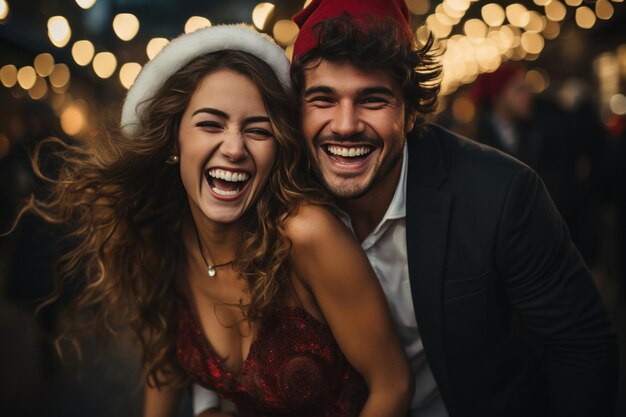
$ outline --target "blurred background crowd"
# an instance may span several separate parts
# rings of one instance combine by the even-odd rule
[[[626,415],[626,148],[626,4],[621,0],[406,0],[414,17],[417,41],[424,42],[432,32],[441,43],[444,71],[440,104],[434,121],[456,132],[509,153],[535,169],[543,179],[592,272],[620,337],[622,377],[615,416]],[[174,36],[213,24],[245,22],[274,37],[289,57],[298,29],[289,19],[309,2],[302,0],[139,0],[0,0],[0,231],[8,230],[26,196],[45,191],[45,183],[35,177],[28,158],[38,140],[52,136],[71,141],[98,141],[105,125],[116,122],[124,95],[141,68]],[[124,337],[103,345],[99,340],[86,335],[84,357],[80,365],[75,358],[60,362],[50,341],[58,324],[58,307],[50,307],[35,315],[35,306],[53,290],[54,261],[62,246],[63,225],[50,226],[32,216],[26,216],[13,233],[0,239],[0,410],[2,416],[135,416],[141,412],[141,387],[134,346]],[[52,173],[56,163],[51,151],[45,164]],[[180,415],[190,416],[188,401]]]

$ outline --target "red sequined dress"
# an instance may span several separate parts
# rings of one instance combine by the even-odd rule
[[[236,403],[240,417],[277,417],[290,416],[325,417],[347,417],[358,416],[367,397],[367,386],[359,374],[350,366],[337,345],[329,328],[309,315],[302,307],[290,306],[279,307],[270,312],[264,319],[241,370],[234,372],[225,367],[222,360],[213,350],[193,312],[187,298],[183,296],[180,303],[179,324],[177,339],[177,357],[184,371],[197,383],[216,392],[222,397]]]

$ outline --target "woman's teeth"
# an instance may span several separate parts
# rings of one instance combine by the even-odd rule
[[[363,156],[369,154],[373,149],[369,147],[344,147],[332,145],[327,147],[329,153],[333,155],[344,157],[354,157]]]
[[[208,175],[216,179],[220,179],[231,182],[240,182],[247,181],[249,177],[249,174],[244,172],[236,172],[228,171],[220,169],[212,169],[208,171]]]
[[[207,177],[210,177],[209,185],[216,194],[223,196],[232,196],[238,194],[250,178],[249,174],[245,172],[235,172],[222,169],[212,169],[207,172]]]

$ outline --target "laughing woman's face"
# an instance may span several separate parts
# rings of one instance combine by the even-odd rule
[[[270,120],[258,88],[248,77],[230,70],[221,70],[209,74],[204,78],[191,98],[181,120],[179,133],[180,165],[181,176],[190,204],[197,207],[207,219],[221,223],[234,223],[255,203],[257,197],[263,190],[275,160],[276,144]]]

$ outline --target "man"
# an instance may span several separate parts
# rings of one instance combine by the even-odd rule
[[[435,109],[439,71],[430,43],[421,50],[414,50],[406,5],[403,0],[315,0],[294,19],[301,29],[294,47],[292,70],[295,87],[302,95],[302,128],[316,173],[346,214],[345,220],[360,241],[381,282],[416,377],[416,386],[410,416],[611,416],[617,385],[617,343],[593,282],[539,178],[529,168],[499,152],[458,137],[439,127],[424,124],[424,116]]]
[[[479,141],[507,153],[513,156],[536,170],[540,161],[541,141],[540,132],[535,132],[532,128],[533,109],[532,96],[525,80],[526,70],[521,64],[508,62],[501,65],[495,72],[481,74],[472,87],[471,93],[474,98],[485,110],[481,118],[477,133]]]

